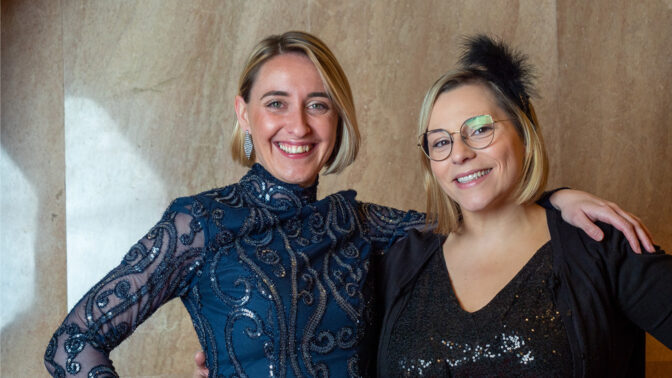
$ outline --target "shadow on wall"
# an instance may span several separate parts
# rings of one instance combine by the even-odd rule
[[[67,249],[67,295],[68,309],[72,308],[85,293],[110,270],[120,263],[125,253],[158,221],[169,203],[163,181],[142,158],[142,148],[148,141],[129,141],[126,136],[121,134],[116,124],[103,108],[88,98],[66,97],[64,107],[65,117],[66,221]]]
[[[121,261],[124,255],[134,243],[158,221],[168,204],[163,182],[141,157],[142,143],[132,144],[123,136],[107,113],[92,100],[68,97],[65,102],[66,208],[68,309],[72,308],[85,292]],[[38,231],[38,198],[32,185],[4,149],[0,149],[0,170],[2,174],[1,188],[0,247],[1,253],[0,276],[0,330],[9,324],[33,303],[35,280],[35,243]]]
[[[0,330],[12,323],[18,315],[27,310],[33,304],[35,293],[35,244],[38,230],[37,225],[38,200],[34,188],[20,169],[3,148],[0,152],[0,170],[1,174],[0,191],[0,300],[2,306],[0,313]]]

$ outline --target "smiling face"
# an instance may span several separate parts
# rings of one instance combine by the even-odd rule
[[[492,94],[485,86],[478,84],[466,84],[441,94],[437,99],[430,114],[428,130],[443,129],[455,134],[451,155],[444,161],[431,161],[432,173],[445,193],[453,200],[459,204],[463,213],[486,211],[514,202],[512,195],[521,177],[525,151],[525,147],[512,121],[495,122],[495,131],[493,143],[483,149],[473,149],[464,144],[459,135],[460,126],[467,120],[475,116],[490,114],[496,121],[509,119],[508,114],[497,105]]]
[[[251,134],[257,161],[275,177],[287,183],[309,186],[314,182],[320,171],[329,160],[335,145],[339,118],[337,109],[328,96],[321,78],[313,63],[304,55],[296,53],[288,53],[273,57],[260,68],[250,91],[249,102],[245,102],[241,96],[236,96],[236,112],[240,126]]]

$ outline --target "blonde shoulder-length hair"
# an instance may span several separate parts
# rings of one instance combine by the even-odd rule
[[[353,97],[348,80],[338,61],[328,47],[318,38],[308,33],[299,31],[291,31],[278,35],[271,35],[258,43],[248,58],[239,80],[238,93],[245,101],[249,103],[250,92],[260,68],[269,60],[276,56],[289,53],[296,53],[306,55],[315,66],[320,75],[328,95],[337,109],[339,117],[336,143],[333,151],[325,166],[324,174],[339,173],[354,161],[359,149],[360,139]],[[233,160],[245,166],[252,166],[254,162],[254,154],[248,160],[243,151],[244,133],[236,118],[231,145],[231,152]]]
[[[418,128],[418,135],[422,135],[428,128],[429,119],[434,105],[441,94],[465,85],[480,85],[489,90],[499,107],[506,112],[514,124],[525,146],[523,173],[516,189],[513,193],[514,200],[519,204],[528,204],[534,202],[540,197],[544,190],[548,174],[548,161],[538,121],[533,106],[529,103],[529,116],[517,105],[506,96],[496,84],[482,76],[478,71],[466,69],[447,73],[440,77],[428,91],[421,106]],[[462,223],[462,216],[460,206],[443,191],[431,169],[430,161],[419,148],[419,152],[424,179],[426,197],[427,224],[436,225],[435,232],[446,235],[459,229]]]

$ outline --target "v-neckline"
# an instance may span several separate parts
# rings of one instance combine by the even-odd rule
[[[485,313],[489,314],[488,309],[501,303],[507,305],[499,308],[505,308],[504,312],[499,315],[504,315],[511,307],[517,298],[520,286],[528,280],[529,276],[533,273],[532,268],[541,266],[535,262],[542,257],[541,251],[547,248],[551,248],[551,241],[549,240],[541,246],[534,253],[517,273],[496,293],[494,297],[483,306],[474,311],[469,311],[463,308],[458,299],[454,289],[452,281],[443,252],[443,248],[439,248],[437,252],[440,256],[440,260],[443,273],[447,279],[445,282],[448,286],[449,301],[462,313],[473,317],[477,317]]]

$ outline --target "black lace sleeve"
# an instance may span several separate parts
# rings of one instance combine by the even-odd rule
[[[183,295],[188,289],[190,282],[202,264],[202,256],[205,236],[197,215],[187,201],[176,200],[166,212],[162,218],[125,256],[122,262],[94,286],[73,308],[50,340],[45,355],[45,364],[49,373],[56,377],[75,376],[88,377],[117,376],[109,357],[109,352],[118,345],[155,311],[170,299]]]

